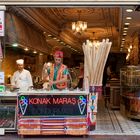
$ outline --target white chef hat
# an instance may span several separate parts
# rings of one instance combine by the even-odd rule
[[[24,60],[23,59],[19,59],[15,61],[17,62],[15,63],[20,64],[24,64]]]

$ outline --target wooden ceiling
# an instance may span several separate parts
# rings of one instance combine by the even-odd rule
[[[74,8],[68,7],[64,8],[58,7],[60,8],[32,7],[19,7],[13,6],[7,8],[8,11],[16,15],[20,18],[24,19],[25,22],[35,27],[36,31],[37,30],[45,36],[46,42],[48,45],[52,47],[52,49],[61,48],[67,48],[77,53],[81,53],[82,51],[82,45],[86,40],[87,39],[95,39],[100,41],[104,38],[109,38],[113,43],[111,50],[112,51],[119,51],[120,49],[120,40],[121,20],[122,20],[121,11],[119,7],[106,7],[98,8],[100,7],[86,8]],[[78,9],[79,11],[80,9],[81,13],[80,19],[87,22],[88,26],[87,30],[81,34],[77,33],[74,33],[71,28],[71,24],[73,21],[77,21],[79,20],[78,13]]]

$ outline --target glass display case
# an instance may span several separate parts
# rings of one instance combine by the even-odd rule
[[[6,130],[15,130],[16,128],[16,112],[15,114],[16,107],[13,105],[0,105],[0,128],[4,128]]]
[[[121,98],[120,109],[122,114],[124,114],[130,118],[140,119],[140,67],[138,66],[128,66],[126,67],[121,69],[120,74],[121,93]]]
[[[1,93],[0,94],[0,129],[4,129],[5,132],[15,132],[16,130],[16,104],[17,94],[13,93],[9,93],[11,92],[9,91]]]

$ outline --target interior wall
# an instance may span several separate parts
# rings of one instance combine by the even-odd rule
[[[6,82],[5,80],[6,84],[8,82],[9,84],[9,81],[7,81],[8,79],[7,78],[12,76],[17,67],[16,66],[16,60],[23,57],[22,56],[21,54],[16,54],[16,52],[12,51],[6,51],[5,53],[5,57],[3,63],[3,67],[5,74],[5,78]]]

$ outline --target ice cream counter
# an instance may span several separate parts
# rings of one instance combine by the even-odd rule
[[[79,90],[71,91],[66,90],[64,91],[37,91],[31,90],[33,91],[20,92],[16,93],[8,92],[2,93],[0,94],[1,108],[1,114],[0,119],[1,117],[0,127],[5,129],[5,131],[8,131],[13,130],[17,131],[19,135],[87,135],[88,133],[87,109],[87,94],[89,94],[85,91],[77,91]]]

